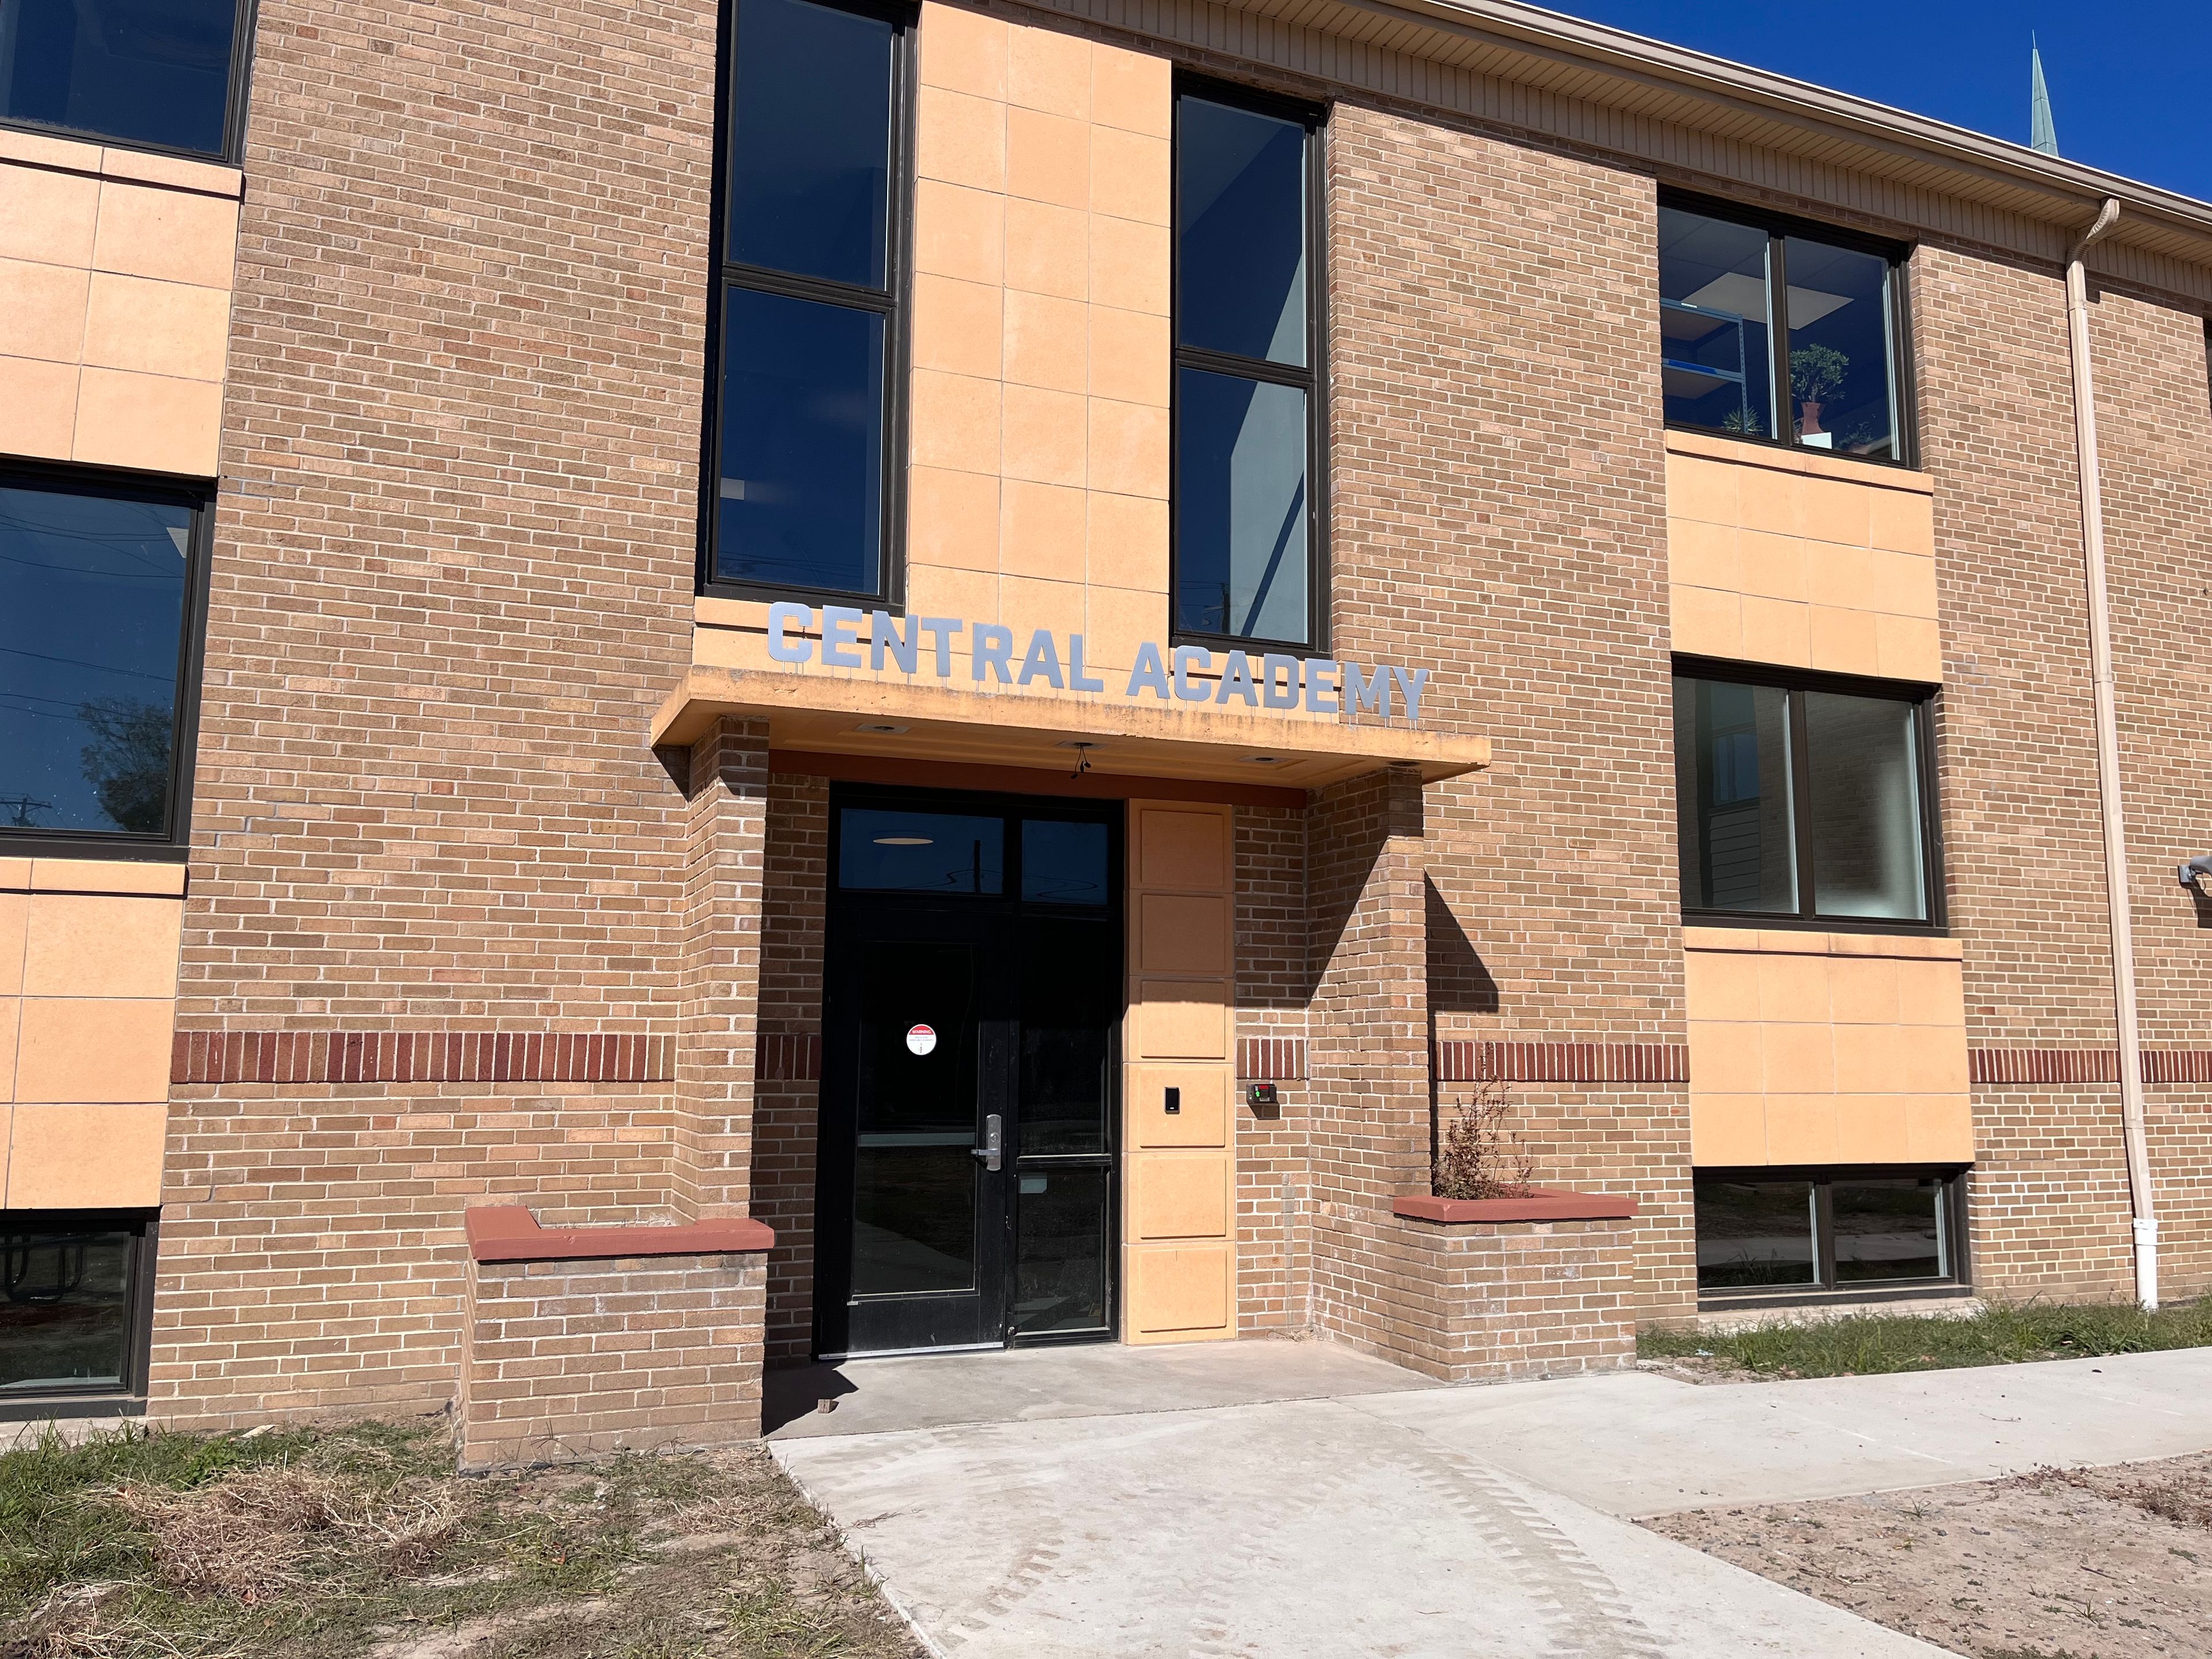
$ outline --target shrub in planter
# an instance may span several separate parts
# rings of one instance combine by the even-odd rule
[[[1527,1197],[1533,1192],[1534,1156],[1522,1147],[1510,1119],[1512,1102],[1503,1084],[1492,1081],[1480,1085],[1472,1098],[1457,1103],[1449,1120],[1441,1125],[1432,1169],[1433,1195],[1448,1200],[1480,1200]]]

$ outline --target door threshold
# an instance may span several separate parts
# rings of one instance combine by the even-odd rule
[[[825,1364],[843,1364],[933,1355],[953,1355],[1007,1351],[1009,1345],[1002,1341],[964,1345],[937,1345],[892,1350],[874,1350],[856,1353],[826,1353],[817,1356],[819,1362]]]

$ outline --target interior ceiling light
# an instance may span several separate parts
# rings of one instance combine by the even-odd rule
[[[873,838],[875,845],[889,847],[924,847],[934,844],[933,838],[908,836],[891,836]]]

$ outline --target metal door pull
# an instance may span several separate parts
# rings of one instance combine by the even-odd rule
[[[971,1156],[981,1161],[988,1171],[998,1172],[1002,1169],[1002,1116],[998,1114],[990,1114],[985,1117],[985,1139],[982,1146],[971,1149]]]

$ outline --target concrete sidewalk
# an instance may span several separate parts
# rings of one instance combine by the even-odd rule
[[[1542,1651],[1589,1656],[1899,1656],[1939,1651],[1642,1530],[1627,1518],[1659,1510],[1978,1478],[2044,1463],[2123,1461],[2212,1447],[2212,1415],[2191,1409],[2212,1382],[2212,1352],[1826,1382],[1699,1387],[1644,1374],[1489,1388],[1449,1389],[1327,1346],[1247,1342],[1200,1351],[1097,1349],[851,1365],[837,1413],[796,1419],[775,1437],[775,1455],[833,1517],[939,1652],[1039,1659],[1164,1655],[1519,1659]]]

